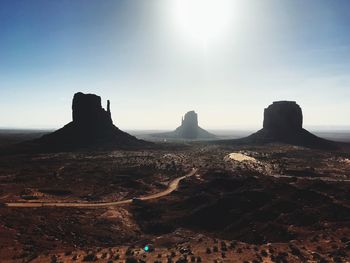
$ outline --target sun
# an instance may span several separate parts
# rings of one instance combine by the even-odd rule
[[[233,6],[233,0],[174,0],[173,3],[172,9],[173,22],[178,32],[188,41],[197,46],[206,46],[213,42],[217,41],[229,30],[232,25],[234,9]]]

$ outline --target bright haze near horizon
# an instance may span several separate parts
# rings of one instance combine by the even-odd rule
[[[305,126],[345,127],[350,125],[350,33],[350,0],[264,0],[173,0],[147,0],[93,1],[87,0],[33,1],[5,0],[0,2],[0,127],[23,128],[58,128],[71,121],[71,102],[74,93],[79,91],[100,95],[106,108],[106,100],[110,98],[113,121],[120,129],[171,129],[179,126],[182,115],[189,110],[195,110],[199,115],[200,126],[207,129],[257,128],[262,126],[263,109],[276,100],[295,100],[303,109]]]

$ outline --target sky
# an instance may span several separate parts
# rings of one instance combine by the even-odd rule
[[[13,128],[58,128],[71,121],[71,102],[75,92],[95,93],[101,96],[105,107],[107,98],[111,101],[111,109],[114,122],[120,129],[173,129],[179,125],[183,114],[193,109],[198,113],[200,126],[209,129],[241,129],[262,127],[263,109],[276,100],[295,100],[303,108],[304,126],[341,127],[350,127],[350,0],[139,0],[106,0],[102,1],[82,0],[32,0],[0,0],[0,127]]]

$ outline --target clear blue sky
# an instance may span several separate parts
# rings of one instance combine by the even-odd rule
[[[115,0],[111,1],[69,0],[52,1],[48,0],[0,0],[0,127],[35,128],[58,128],[71,120],[71,100],[74,93],[79,91],[99,94],[105,100],[110,99],[113,118],[116,125],[123,129],[165,129],[178,127],[182,114],[192,109],[198,111],[200,125],[207,128],[261,127],[263,109],[275,100],[296,100],[303,108],[305,125],[346,126],[350,124],[350,0],[239,0],[235,1],[217,0]]]

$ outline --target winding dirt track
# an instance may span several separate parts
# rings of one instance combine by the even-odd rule
[[[109,202],[102,202],[98,203],[88,202],[84,203],[72,202],[19,202],[5,203],[5,205],[9,207],[22,208],[26,208],[49,207],[75,207],[84,208],[89,207],[87,208],[115,206],[132,203],[134,199],[127,199],[125,200]],[[153,194],[146,196],[137,197],[138,200],[148,200],[157,199],[162,197],[168,195],[178,188],[180,181],[188,177],[195,175],[198,170],[193,168],[191,172],[184,176],[177,178],[170,182],[167,189],[161,192]]]

